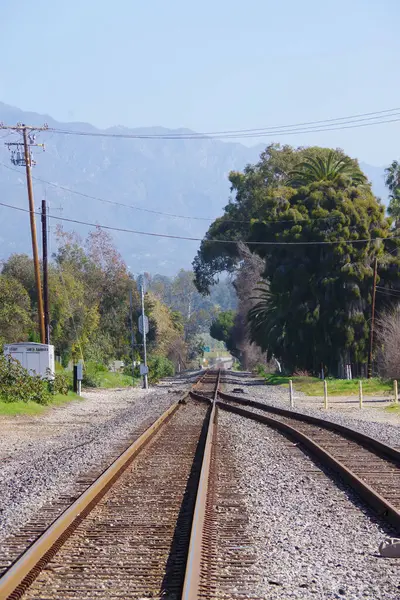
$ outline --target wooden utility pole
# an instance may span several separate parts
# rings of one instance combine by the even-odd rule
[[[39,324],[41,343],[45,344],[45,330],[43,304],[41,283],[39,259],[37,241],[33,191],[31,173],[31,157],[28,145],[27,130],[24,126],[22,130],[23,134],[25,161],[27,185],[29,203],[30,219],[31,232],[34,266],[37,295]]]
[[[38,318],[41,343],[46,343],[46,337],[42,293],[40,271],[40,267],[38,251],[33,191],[31,173],[31,166],[36,163],[32,159],[30,147],[44,147],[43,144],[35,144],[34,130],[47,130],[47,125],[40,127],[30,126],[20,123],[14,126],[7,126],[0,122],[0,129],[5,129],[13,131],[22,136],[22,141],[6,143],[11,152],[11,162],[17,166],[25,166],[26,172],[27,187],[29,204],[30,222],[34,267],[38,309]]]
[[[369,351],[368,355],[367,376],[369,380],[372,376],[372,360],[373,352],[374,332],[375,310],[376,289],[377,277],[377,259],[375,256],[374,263],[374,270],[373,283],[372,298],[371,315],[370,330]]]
[[[43,289],[44,311],[45,340],[45,344],[50,344],[50,331],[49,308],[48,278],[48,260],[47,237],[47,209],[46,200],[42,200],[42,212],[41,216],[42,230],[42,248],[43,270]]]

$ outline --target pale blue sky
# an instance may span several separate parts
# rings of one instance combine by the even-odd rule
[[[400,0],[338,0],[331,2],[320,0],[245,0],[203,0],[195,3],[187,0],[151,0],[140,2],[129,0],[20,0],[16,2],[1,0],[0,73],[0,100],[24,109],[51,114],[55,119],[87,121],[101,127],[112,125],[186,127],[200,131],[261,127],[350,115],[400,106],[400,80],[398,76],[400,52]],[[400,123],[367,128],[278,138],[280,142],[341,146],[352,155],[375,165],[381,165],[400,157]]]

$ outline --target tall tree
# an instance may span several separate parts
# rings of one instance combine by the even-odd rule
[[[224,342],[227,348],[232,354],[236,356],[238,352],[233,334],[235,322],[235,311],[229,310],[230,311],[220,312],[213,321],[210,328],[210,334],[215,339]]]
[[[95,285],[98,295],[98,302],[100,318],[100,328],[104,337],[112,341],[114,358],[121,358],[126,354],[129,343],[128,328],[129,302],[129,290],[133,289],[134,305],[139,306],[139,298],[136,283],[130,275],[125,262],[113,243],[111,236],[102,229],[98,228],[89,234],[85,246],[88,257],[92,265],[91,275],[95,281]]]
[[[252,222],[269,218],[279,218],[279,209],[280,203],[284,203],[287,194],[284,190],[284,185],[290,172],[298,165],[307,158],[315,158],[328,155],[330,150],[325,148],[313,147],[306,148],[302,147],[294,148],[288,145],[270,144],[260,156],[259,162],[254,165],[247,165],[243,172],[230,172],[229,177],[232,195],[224,211],[224,215],[214,221],[207,232],[193,263],[196,287],[201,293],[210,294],[210,289],[216,282],[220,273],[225,272],[234,273],[240,263],[240,253],[236,244],[231,242],[236,240],[246,242],[251,238]],[[342,150],[335,150],[336,156],[344,156]],[[218,243],[211,242],[217,238]]]
[[[316,182],[328,181],[333,183],[337,181],[341,178],[346,180],[351,184],[361,184],[366,183],[367,179],[360,169],[357,162],[349,157],[335,150],[330,150],[325,155],[317,156],[307,156],[305,160],[301,162],[288,174],[287,185],[294,188],[307,185]]]
[[[188,348],[183,336],[184,328],[183,321],[183,317],[180,313],[173,311],[159,300],[151,291],[146,295],[146,311],[150,320],[150,330],[148,339],[149,345],[149,349],[153,356],[165,356],[171,360],[177,367],[179,363],[185,365]]]
[[[397,221],[399,220],[400,216],[400,164],[398,161],[394,160],[389,167],[385,169],[385,183],[390,191],[390,201],[388,209],[389,214]]]
[[[12,254],[3,265],[2,273],[15,279],[22,285],[29,295],[32,305],[32,310],[36,310],[37,297],[33,259],[25,254]]]
[[[384,208],[374,197],[370,186],[357,161],[346,156],[343,151],[326,148],[295,148],[270,145],[255,166],[248,165],[243,173],[231,173],[229,178],[234,196],[225,209],[224,215],[213,223],[206,234],[194,263],[197,289],[207,294],[221,271],[237,272],[241,262],[239,240],[245,242],[266,263],[262,272],[264,284],[253,296],[250,312],[251,339],[271,355],[282,358],[288,367],[298,367],[318,371],[322,361],[334,372],[338,373],[339,363],[363,363],[367,351],[374,256],[378,257],[380,286],[390,286],[399,284],[399,252],[397,239],[390,239],[390,224],[385,217]]]
[[[317,372],[321,363],[327,365],[332,373],[337,373],[340,362],[360,363],[365,360],[367,351],[373,270],[372,265],[374,257],[381,258],[386,255],[384,242],[374,242],[374,238],[387,238],[390,234],[389,224],[384,215],[384,208],[374,197],[368,185],[358,186],[348,180],[340,178],[333,181],[316,182],[298,189],[287,189],[286,200],[277,207],[281,222],[267,219],[262,223],[258,222],[253,225],[253,240],[267,240],[271,245],[256,245],[255,250],[265,261],[264,277],[269,283],[268,289],[262,290],[262,298],[249,314],[253,339],[263,348],[283,358],[287,366],[304,368]],[[398,262],[398,252],[395,247],[392,258]]]
[[[7,342],[16,342],[27,341],[29,334],[32,329],[31,308],[29,295],[20,282],[16,279],[7,275],[0,275],[0,351],[2,345]]]
[[[55,258],[58,281],[55,285],[55,292],[49,296],[57,298],[61,304],[53,308],[52,315],[59,315],[54,324],[55,340],[63,340],[62,354],[66,356],[77,344],[80,352],[82,347],[86,358],[106,362],[113,358],[121,358],[129,353],[129,287],[133,289],[135,306],[140,305],[135,283],[130,277],[125,264],[113,245],[109,235],[100,230],[90,233],[85,243],[75,234],[68,233],[58,229],[59,246]],[[70,336],[63,333],[61,314],[67,314],[71,321]],[[62,291],[57,293],[58,288]]]
[[[248,312],[258,300],[257,286],[261,280],[264,269],[264,260],[255,253],[251,252],[250,248],[241,242],[238,247],[240,256],[240,265],[236,273],[233,284],[236,290],[238,299],[238,303],[234,326],[232,334],[238,352],[236,355],[240,360],[241,364],[244,369],[251,369],[260,364],[266,363],[268,359],[267,354],[256,344],[251,342],[251,337],[248,322]]]

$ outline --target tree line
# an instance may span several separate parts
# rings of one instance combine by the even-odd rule
[[[381,319],[397,305],[396,290],[400,290],[400,249],[397,224],[400,214],[400,166],[395,162],[386,170],[386,179],[391,195],[388,218],[381,200],[374,196],[371,186],[356,160],[344,154],[343,150],[317,147],[299,148],[271,144],[263,151],[257,164],[246,166],[244,172],[230,172],[231,196],[222,216],[212,223],[193,263],[198,291],[208,294],[221,273],[227,270],[233,278],[239,299],[239,309],[234,313],[220,314],[215,320],[211,330],[217,339],[223,339],[248,368],[261,357],[248,358],[254,345],[265,362],[275,356],[289,370],[299,370],[320,373],[322,369],[333,375],[343,375],[345,365],[352,365],[354,374],[364,375],[368,354],[375,259],[377,259],[379,292],[376,296],[376,312]],[[376,344],[375,357],[383,350]],[[213,239],[226,240],[216,244]]]
[[[110,235],[99,228],[89,233],[86,239],[82,239],[76,233],[57,228],[57,249],[49,265],[50,339],[65,368],[71,361],[80,359],[97,364],[108,365],[115,360],[123,360],[128,366],[132,359],[140,361],[142,337],[137,328],[137,318],[140,311],[140,298],[137,283],[114,244]],[[149,320],[150,330],[147,338],[150,364],[154,363],[160,376],[180,367],[198,366],[203,354],[202,334],[208,333],[212,318],[221,310],[235,305],[235,294],[227,282],[220,282],[210,298],[203,298],[195,288],[193,272],[183,270],[175,277],[145,274],[148,290],[145,297],[145,307]],[[12,254],[2,265],[0,276],[0,345],[22,341],[39,341],[37,321],[37,296],[32,258],[23,254]],[[133,326],[136,345],[133,358],[131,346],[129,294],[131,290],[133,301]],[[160,364],[168,366],[167,370],[160,369]]]

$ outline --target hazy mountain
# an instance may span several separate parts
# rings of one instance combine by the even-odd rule
[[[37,136],[37,141],[46,143],[46,153],[38,149],[34,152],[38,165],[32,170],[35,177],[102,199],[133,205],[139,208],[197,217],[192,219],[173,218],[117,206],[76,195],[34,180],[36,207],[45,195],[54,215],[108,226],[174,235],[201,238],[211,222],[203,219],[218,217],[229,198],[228,172],[233,169],[242,169],[247,163],[256,161],[264,146],[247,147],[241,144],[212,140],[120,139],[56,134],[48,132]],[[112,235],[133,273],[145,270],[169,274],[175,273],[180,267],[189,267],[197,250],[198,242],[144,236],[120,232]],[[29,218],[27,214],[0,206],[0,258],[4,258],[13,252],[30,252]],[[11,164],[8,149],[1,143],[0,151],[0,201],[27,208],[24,169]],[[97,128],[85,123],[60,123],[48,116],[31,113],[0,103],[0,120],[7,124],[19,122],[40,126],[46,121],[50,127],[87,132],[98,132]],[[383,183],[383,169],[363,164],[363,168],[373,183],[375,193],[383,198],[387,195]],[[188,130],[170,130],[159,127],[136,129],[113,127],[107,133],[122,132],[139,134],[174,133]],[[84,236],[89,228],[71,223],[63,223],[64,228],[77,230]],[[15,141],[16,136],[1,132],[2,142]]]

